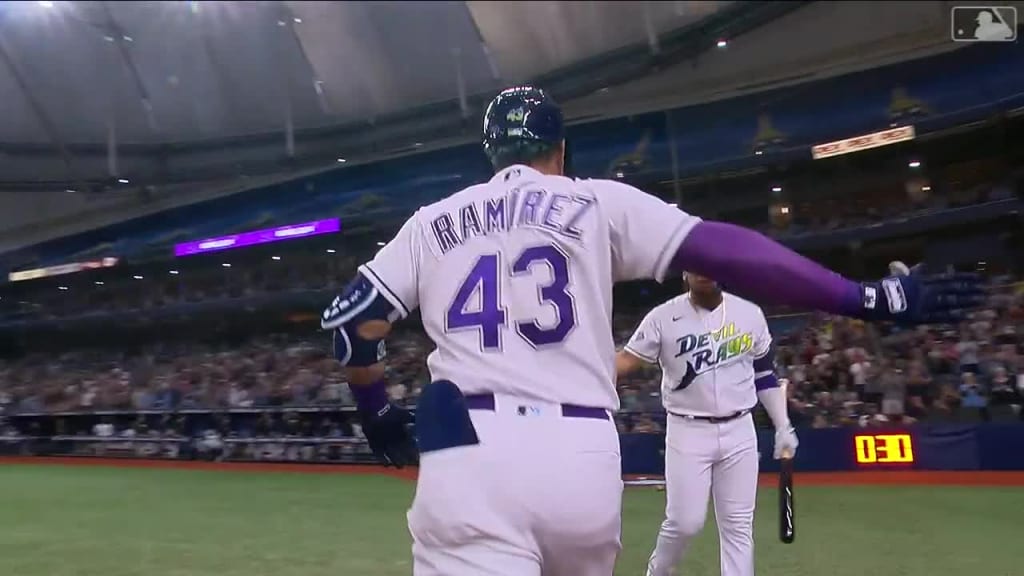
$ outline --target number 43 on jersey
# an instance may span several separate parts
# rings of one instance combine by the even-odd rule
[[[460,287],[446,313],[446,330],[451,332],[468,329],[479,330],[483,350],[499,350],[501,346],[501,333],[508,321],[506,309],[501,300],[502,271],[500,254],[484,254],[479,257]],[[511,277],[529,276],[537,266],[545,266],[550,270],[552,279],[550,283],[538,286],[538,296],[540,303],[554,307],[556,321],[553,326],[544,327],[535,319],[512,319],[518,335],[533,347],[537,348],[563,342],[576,325],[574,300],[569,290],[569,257],[555,245],[541,245],[525,249],[513,262],[510,273]],[[475,294],[477,306],[470,308]]]

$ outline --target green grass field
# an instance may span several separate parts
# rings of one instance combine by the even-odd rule
[[[412,496],[413,483],[391,477],[330,474],[251,473],[0,464],[0,576],[127,576],[131,575],[230,576],[386,576],[412,573],[404,514]],[[942,575],[1009,576],[1023,573],[1024,488],[887,487],[797,487],[798,538],[792,546],[776,540],[775,491],[761,490],[756,529],[758,574],[764,575],[809,576],[935,576]],[[616,575],[641,575],[661,518],[664,494],[647,489],[629,489],[625,502],[624,549]],[[683,575],[718,575],[717,544],[711,523],[684,564]]]

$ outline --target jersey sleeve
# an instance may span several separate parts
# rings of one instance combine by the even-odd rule
[[[658,363],[660,358],[661,340],[661,329],[656,310],[652,310],[645,316],[624,347],[625,351],[649,363]]]
[[[613,272],[615,281],[654,279],[661,282],[675,252],[695,225],[700,222],[700,218],[688,214],[654,196],[626,184],[609,180],[591,180],[593,190],[609,219],[613,257]]]
[[[400,313],[403,319],[419,306],[418,290],[422,251],[420,228],[415,213],[402,227],[394,238],[378,251],[371,261],[361,266],[359,270]]]

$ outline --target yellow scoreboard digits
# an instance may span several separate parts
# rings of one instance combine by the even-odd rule
[[[876,435],[855,435],[856,462],[862,465],[900,463],[914,463],[914,458],[912,438],[909,434],[880,434]]]

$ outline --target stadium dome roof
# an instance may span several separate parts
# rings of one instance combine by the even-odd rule
[[[771,17],[801,2],[780,2],[406,2],[144,2],[28,1],[0,3],[0,105],[5,121],[0,124],[0,187],[5,190],[45,189],[130,175],[134,183],[186,181],[202,171],[225,173],[244,171],[246,161],[276,168],[318,153],[323,158],[372,150],[379,154],[463,131],[470,123],[475,127],[481,101],[508,84],[540,79],[559,82],[553,91],[563,98],[594,90],[593,81],[613,81],[628,56],[634,73],[645,73],[653,55],[674,50],[667,35],[675,31],[714,33],[707,25],[716,17],[732,26],[756,26],[739,15],[755,13]],[[181,157],[188,154],[204,156],[202,162],[182,163]],[[226,158],[223,151],[247,149],[237,158]],[[441,129],[439,117],[459,121]],[[402,124],[401,139],[391,133]],[[428,121],[414,130],[408,124]],[[333,150],[322,150],[325,138]]]

